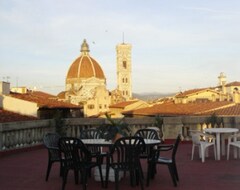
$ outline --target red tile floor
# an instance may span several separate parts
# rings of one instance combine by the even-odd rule
[[[205,163],[202,164],[196,153],[194,161],[190,161],[191,153],[191,144],[181,143],[177,155],[177,164],[180,180],[177,187],[174,187],[166,165],[159,165],[157,169],[157,174],[154,180],[150,181],[150,186],[144,189],[155,190],[161,189],[166,190],[176,189],[181,190],[215,190],[213,189],[222,190],[240,190],[240,160],[235,160],[231,155],[231,159],[227,162],[226,157],[222,157],[221,161],[215,161],[212,155],[208,158],[207,158]],[[0,157],[0,190],[61,190],[62,179],[59,176],[59,165],[54,165],[50,174],[49,181],[45,182],[45,176],[47,164],[47,150],[41,147],[40,149],[10,154]],[[78,190],[83,188],[80,184],[75,185],[72,173],[70,171],[65,190]],[[129,183],[129,179],[127,174],[126,178],[122,179],[120,183],[120,189],[128,190],[133,189],[140,189],[141,186],[131,187]],[[87,189],[93,190],[98,189],[102,189],[100,182],[96,182],[93,175],[89,180]],[[110,182],[109,183],[108,189],[114,189],[114,183]],[[143,167],[144,173],[146,176],[146,164],[143,160]]]

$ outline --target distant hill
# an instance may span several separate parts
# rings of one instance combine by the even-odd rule
[[[173,96],[177,93],[162,93],[152,92],[150,93],[133,93],[133,97],[136,98],[146,101],[151,101],[162,98],[172,96]]]

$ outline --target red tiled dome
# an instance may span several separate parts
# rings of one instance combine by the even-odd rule
[[[97,62],[97,61],[92,58],[89,54],[88,43],[87,45],[86,40],[84,40],[84,41],[81,47],[82,47],[81,50],[82,54],[73,62],[68,71],[67,78],[67,79],[78,78],[88,78],[95,77],[101,79],[105,79],[105,76],[101,67]]]

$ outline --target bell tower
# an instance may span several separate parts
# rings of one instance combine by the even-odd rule
[[[219,86],[221,86],[222,93],[226,94],[226,85],[225,87],[226,83],[226,80],[227,82],[226,77],[222,71],[218,77],[219,81]]]
[[[131,72],[132,68],[131,57],[131,44],[127,44],[123,42],[124,43],[119,44],[116,46],[117,60],[117,88],[120,92],[121,91],[123,97],[127,100],[133,99],[132,98],[132,83]]]

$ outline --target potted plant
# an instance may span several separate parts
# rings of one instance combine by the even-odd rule
[[[155,121],[154,125],[158,128],[159,128],[159,135],[160,139],[164,140],[164,130],[163,121],[163,117],[159,116],[161,115],[156,115],[155,117]]]
[[[105,115],[107,119],[108,123],[106,123],[102,125],[98,128],[100,131],[104,139],[109,140],[115,141],[119,138],[124,136],[128,136],[131,131],[127,123],[123,120],[126,118],[124,118],[117,120],[113,120],[109,114],[108,116],[107,112]]]
[[[55,129],[56,133],[57,133],[61,136],[66,136],[67,130],[66,125],[65,127],[65,123],[62,116],[63,114],[61,110],[56,110],[53,118],[55,122]]]
[[[207,117],[207,124],[211,124],[212,129],[213,128],[218,127],[216,128],[224,127],[223,117],[222,119],[222,117],[218,117],[214,112],[208,119]]]

